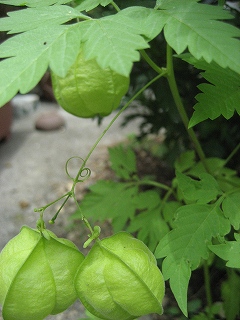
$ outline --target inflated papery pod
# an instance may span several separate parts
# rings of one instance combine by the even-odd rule
[[[64,77],[60,77],[51,71],[53,89],[55,97],[60,106],[68,112],[76,116],[86,118],[98,115],[103,116],[109,115],[112,111],[118,107],[123,96],[128,91],[129,83],[129,78],[119,74],[110,69],[111,68],[102,69],[94,59],[90,60],[85,60],[84,55],[81,49],[75,62]]]
[[[75,285],[79,298],[88,311],[99,318],[113,320],[127,320],[134,319],[140,316],[152,313],[162,314],[162,302],[165,290],[165,286],[162,274],[157,266],[156,260],[154,256],[143,242],[133,237],[129,234],[125,232],[121,232],[112,236],[96,242],[79,268],[78,272],[75,279]]]
[[[45,237],[37,230],[24,226],[21,230],[19,234],[9,241],[3,249],[0,255],[0,302],[2,305],[2,314],[4,320],[43,320],[47,315],[60,313],[69,307],[77,298],[76,292],[74,288],[74,279],[77,269],[84,259],[83,255],[71,241],[64,239],[58,238],[50,231],[44,229]]]

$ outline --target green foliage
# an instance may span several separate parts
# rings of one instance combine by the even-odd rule
[[[197,0],[184,0],[180,1],[164,0],[159,0],[157,3],[157,8],[160,9],[160,17],[166,21],[166,24],[164,28],[164,36],[171,47],[175,50],[177,54],[181,54],[188,47],[189,51],[195,58],[199,60],[202,58],[208,63],[214,61],[222,67],[224,68],[229,67],[233,70],[239,73],[240,71],[240,65],[239,56],[240,44],[238,40],[233,38],[239,37],[240,31],[231,25],[225,24],[218,20],[232,19],[231,15],[220,7],[214,7],[197,3]]]
[[[134,152],[131,148],[128,148],[124,150],[124,146],[120,145],[113,148],[109,148],[109,155],[112,169],[113,169],[118,177],[125,180],[129,179],[133,179],[137,172],[136,158]]]
[[[132,199],[136,197],[137,192],[137,188],[135,185],[131,185],[123,183],[119,183],[111,181],[101,181],[101,180],[91,187],[90,186],[91,193],[85,199],[81,206],[81,211],[83,211],[86,217],[92,217],[96,215],[99,220],[103,220],[111,217],[113,220],[113,226],[115,232],[122,230],[129,218],[133,217],[135,210],[135,206],[133,202],[132,204]],[[81,213],[80,211],[78,215],[77,213],[72,217],[79,218]]]
[[[217,240],[222,242],[232,227],[239,230],[239,192],[226,193],[231,182],[240,184],[235,172],[225,167],[223,161],[219,159],[208,159],[209,168],[215,172],[215,176],[206,173],[201,162],[196,162],[194,153],[189,151],[182,155],[176,162],[176,177],[173,181],[171,193],[176,195],[176,201],[167,201],[170,192],[161,198],[157,190],[141,190],[140,185],[149,184],[148,180],[139,180],[136,170],[136,166],[133,154],[129,149],[118,146],[109,149],[113,169],[115,169],[118,177],[127,181],[118,182],[108,181],[99,181],[94,185],[90,187],[90,191],[83,199],[81,207],[87,217],[98,219],[111,219],[115,231],[125,228],[128,232],[133,232],[154,251],[157,258],[165,258],[162,265],[162,269],[165,280],[170,280],[170,286],[183,313],[187,316],[187,292],[191,273],[201,266],[203,260],[209,260],[210,250],[223,259],[228,260],[227,267],[240,268],[239,261],[239,241],[229,241],[225,243],[209,245]],[[80,218],[80,213],[76,212],[73,218]],[[221,180],[225,178],[226,184]]]
[[[104,6],[104,7],[108,5],[108,4],[112,2],[108,0],[92,0],[86,1],[82,0],[79,2],[81,2],[77,7],[78,10],[81,11],[87,11],[87,12],[95,8],[99,5]]]
[[[166,257],[163,263],[163,273],[166,280],[170,278],[170,284],[173,292],[178,302],[179,306],[185,315],[187,314],[186,304],[187,290],[188,284],[192,270],[196,269],[200,265],[201,259],[207,260],[209,253],[207,245],[212,239],[214,237],[223,236],[229,232],[229,225],[219,211],[219,208],[213,205],[207,205],[193,204],[180,207],[176,213],[175,228],[163,238],[161,239],[155,252],[156,257],[159,258]]]
[[[183,198],[186,203],[191,202],[195,202],[195,201],[200,204],[206,204],[213,200],[214,200],[218,197],[217,196],[221,194],[221,191],[216,181],[213,176],[207,173],[202,172],[204,173],[199,174],[198,180],[192,178],[179,172],[176,172],[176,176],[179,189],[183,196]]]
[[[239,211],[240,205],[240,193],[238,190],[237,192],[231,193],[223,200],[222,205],[223,212],[225,216],[229,219],[232,225],[235,230],[239,230],[240,226],[240,209]]]
[[[208,64],[206,61],[194,59],[195,58],[184,55],[180,56],[186,61],[190,63],[200,70],[204,70],[206,71],[200,74],[210,83],[204,83],[199,85],[198,87],[203,93],[198,94],[196,98],[198,102],[194,107],[195,111],[191,119],[190,118],[189,127],[193,126],[206,119],[209,118],[213,120],[222,115],[227,119],[230,119],[233,115],[235,111],[240,115],[240,111],[238,102],[240,98],[239,74],[227,68],[220,68],[217,64],[213,63]]]
[[[238,234],[235,235],[236,241],[227,241],[224,243],[223,243],[216,245],[210,245],[209,247],[211,251],[212,251],[218,256],[224,260],[227,260],[226,266],[233,268],[240,268],[240,261],[239,257],[240,247],[240,238]]]
[[[38,7],[41,7],[50,6],[54,4],[65,4],[70,2],[72,1],[60,0],[44,0],[40,1],[36,0],[25,1],[17,0],[8,0],[4,1],[0,1],[0,3],[9,5],[18,6]]]
[[[132,82],[129,92],[130,97],[123,110],[136,98],[149,105],[150,114],[145,114],[146,124],[154,122],[155,134],[162,127],[166,128],[166,135],[173,135],[165,152],[180,154],[173,165],[175,175],[165,179],[164,172],[158,177],[141,177],[136,155],[132,148],[120,145],[109,149],[111,166],[116,175],[115,181],[99,181],[90,187],[78,210],[73,214],[73,219],[83,219],[87,225],[86,218],[97,220],[111,219],[114,231],[128,230],[145,242],[159,260],[165,280],[170,282],[170,287],[183,314],[187,317],[190,309],[188,302],[188,290],[191,278],[198,270],[203,269],[206,290],[207,306],[202,306],[201,314],[195,315],[193,319],[211,319],[223,309],[227,320],[233,320],[240,312],[239,276],[235,269],[240,269],[240,239],[239,235],[240,219],[240,180],[237,166],[230,163],[240,149],[238,130],[239,115],[240,43],[240,31],[234,24],[233,15],[221,6],[210,6],[195,0],[161,0],[144,2],[139,0],[132,6],[123,1],[116,2],[104,0],[58,1],[47,0],[39,1],[23,1],[12,0],[0,2],[14,6],[27,7],[10,13],[0,20],[0,30],[8,33],[8,39],[0,45],[0,106],[5,105],[17,92],[25,93],[34,88],[48,68],[59,77],[64,77],[73,65],[81,49],[86,60],[94,59],[101,69],[107,68],[123,76],[131,76]],[[225,159],[214,156],[207,158],[200,139],[210,140],[211,136],[209,126],[210,119],[214,121],[220,132],[231,142],[230,150]],[[209,267],[218,268],[220,260],[228,278],[222,282],[221,296],[223,303],[217,304],[211,296]],[[73,184],[71,191],[59,199],[74,197],[74,187],[80,180],[81,174],[90,155],[113,121],[107,128],[90,151]],[[222,128],[220,118],[236,120],[238,129],[229,136],[231,125]],[[213,142],[215,150],[221,146],[218,135]],[[147,98],[146,88],[153,94]],[[190,78],[183,83],[183,75]],[[208,155],[212,151],[208,144]],[[176,153],[176,139],[179,147]],[[186,98],[191,91],[192,97]],[[93,237],[94,231],[90,228]]]
[[[169,231],[169,227],[167,223],[163,218],[161,214],[159,214],[161,211],[162,202],[159,198],[159,194],[154,190],[151,190],[139,193],[137,198],[133,200],[135,204],[135,214],[133,218],[129,223],[126,231],[137,233],[138,238],[147,243],[149,248],[154,251],[158,242],[159,238],[161,238]],[[136,213],[140,211],[137,215]]]
[[[0,27],[1,31],[9,31],[10,34],[19,33],[27,31],[36,29],[37,28],[41,28],[42,25],[47,26],[51,26],[65,23],[73,19],[81,17],[81,15],[78,11],[68,6],[55,5],[48,8],[44,7],[36,8],[29,8],[17,11],[9,12],[8,17],[0,19]],[[11,53],[6,50],[6,58]],[[15,46],[10,43],[11,48]],[[15,55],[18,52],[14,52]]]

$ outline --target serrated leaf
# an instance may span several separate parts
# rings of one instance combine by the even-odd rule
[[[223,303],[225,315],[227,320],[235,320],[240,313],[240,277],[234,272],[230,272],[228,278],[228,280],[223,282],[221,288]]]
[[[127,180],[132,179],[136,176],[137,172],[136,161],[136,157],[134,151],[130,148],[124,148],[124,146],[120,145],[116,146],[108,149],[109,153],[110,163],[111,161],[111,167],[115,172],[117,176],[123,179]]]
[[[227,217],[234,228],[235,230],[239,230],[240,226],[240,192],[236,192],[226,196],[222,203],[222,209],[225,216],[226,217]]]
[[[195,157],[195,152],[193,151],[186,151],[179,156],[175,162],[174,166],[177,171],[182,172],[183,172],[191,168],[195,165],[196,162]]]
[[[214,177],[207,173],[202,173],[197,177],[201,180],[196,180],[182,173],[177,171],[176,173],[177,183],[178,181],[178,186],[182,193],[186,201],[195,202],[195,201],[200,204],[206,204],[213,200],[216,200],[216,197],[222,193],[217,182]]]
[[[31,0],[27,1],[23,0],[7,0],[3,1],[1,0],[0,3],[8,5],[19,6],[37,7],[41,7],[48,6],[56,4],[62,4],[69,3],[72,1],[66,0],[40,0],[42,1],[36,0]]]
[[[229,241],[223,244],[213,245],[209,245],[209,249],[222,259],[227,261],[226,265],[227,267],[236,268],[240,268],[240,239],[235,240],[237,241]]]
[[[0,57],[11,57],[0,62],[0,70],[1,74],[0,83],[0,105],[4,105],[8,101],[19,91],[22,93],[26,93],[36,86],[46,71],[49,65],[54,72],[60,76],[64,76],[69,68],[74,62],[79,51],[80,45],[80,35],[78,25],[68,26],[49,26],[40,28],[23,33],[6,40],[0,47]],[[30,42],[32,46],[28,46]]]
[[[224,159],[216,158],[206,158],[206,163],[210,171],[214,176],[218,182],[220,189],[225,192],[232,190],[232,185],[239,186],[240,188],[240,178],[236,176],[238,175],[236,171],[229,168],[225,167],[225,161]],[[187,171],[188,175],[198,178],[201,173],[206,172],[206,170],[203,165],[201,161],[199,161],[195,166],[191,168]]]
[[[0,62],[0,69],[2,80],[0,83],[0,104],[2,105],[9,101],[18,91],[25,93],[32,89],[39,81],[49,65],[53,72],[62,77],[64,77],[68,69],[74,62],[80,47],[80,41],[84,42],[83,48],[86,59],[96,58],[99,64],[103,68],[109,67],[113,70],[124,75],[129,75],[133,62],[139,60],[140,55],[138,50],[149,47],[142,35],[151,36],[155,36],[158,32],[156,26],[157,17],[155,11],[146,8],[147,14],[142,11],[142,16],[147,17],[146,22],[139,24],[141,14],[137,15],[135,20],[130,17],[127,9],[118,14],[97,20],[86,21],[70,26],[60,26],[55,23],[60,23],[74,17],[78,14],[73,10],[74,14],[70,16],[61,17],[62,11],[62,6],[56,17],[54,25],[48,25],[49,21],[49,15],[46,8],[38,9],[42,12],[45,12],[46,16],[43,20],[48,22],[46,26],[36,28],[42,20],[37,18],[35,22],[36,13],[36,9],[29,9],[33,14],[30,18],[34,25],[25,23],[23,17],[19,18],[21,22],[19,27],[14,28],[19,24],[12,21],[9,25],[5,24],[5,29],[12,29],[14,32],[26,30],[31,27],[36,29],[27,31],[9,39],[0,46],[0,57],[4,58],[11,57],[11,60]],[[152,16],[153,28],[149,29],[149,22]],[[136,9],[132,13],[136,13]]]
[[[240,107],[239,103],[240,97],[240,76],[236,73],[228,68],[223,69],[213,62],[210,64],[202,60],[199,61],[192,57],[188,55],[181,55],[180,57],[184,60],[193,65],[197,68],[201,70],[206,70],[200,74],[210,83],[199,84],[198,88],[203,92],[197,95],[195,99],[199,102],[194,106],[195,111],[189,122],[189,128],[209,118],[213,120],[222,115],[227,119],[231,118],[235,111],[240,115]]]
[[[39,27],[56,24],[56,25],[65,23],[73,19],[81,17],[86,17],[78,11],[68,6],[54,5],[54,6],[38,8],[31,8],[20,10],[14,11],[10,11],[8,14],[9,17],[1,18],[0,21],[0,31],[11,31],[8,33],[22,33],[20,32],[31,30]]]
[[[145,39],[146,37],[149,42],[151,35],[151,38],[157,35],[162,30],[163,22],[159,18],[155,10],[145,8],[143,12],[142,8],[134,9],[128,8],[114,15],[109,16],[96,20],[86,21],[81,24],[83,33],[84,51],[86,59],[95,59],[103,69],[108,67],[120,74],[128,76],[131,70],[133,62],[137,61],[141,58],[138,50],[144,49],[149,47],[148,43]],[[152,22],[152,27],[149,29],[150,21]],[[147,19],[141,19],[141,17]]]
[[[191,275],[191,268],[188,262],[184,259],[180,259],[176,265],[175,260],[171,261],[169,259],[166,263],[166,258],[163,262],[162,266],[162,270],[164,277],[165,281],[166,280],[170,278],[170,286],[173,293],[178,303],[179,307],[185,316],[187,317],[188,313],[187,308],[187,294],[188,286]]]
[[[109,0],[82,0],[81,4],[77,6],[77,9],[80,11],[87,11],[87,12],[95,8],[100,5],[104,7],[111,3],[113,1]]]
[[[81,203],[81,210],[86,217],[90,217],[96,220],[112,219],[112,224],[115,232],[119,231],[123,229],[127,221],[133,217],[136,209],[133,199],[137,195],[138,191],[138,187],[124,183],[117,183],[112,181],[108,181],[100,180],[94,185],[90,187],[90,191],[84,198]],[[78,214],[76,214],[72,217],[78,217]]]
[[[129,24],[131,20],[132,21],[132,25],[138,26],[139,30],[142,29],[141,34],[149,40],[151,40],[157,36],[162,30],[167,20],[162,17],[159,20],[159,12],[156,10],[149,8],[137,6],[133,6],[125,9],[119,12],[117,17],[119,18],[117,19],[122,19],[121,17],[129,18]]]
[[[166,257],[164,260],[164,265],[163,274],[166,279],[170,278],[171,288],[182,311],[186,314],[187,306],[187,287],[188,283],[189,269],[194,270],[199,266],[201,259],[208,259],[208,247],[207,245],[213,237],[217,237],[219,235],[224,235],[228,233],[230,229],[228,220],[224,218],[219,208],[213,205],[205,205],[193,204],[180,207],[177,211],[177,217],[174,224],[175,228],[166,235],[159,243],[155,252],[155,257],[160,258]],[[182,282],[182,286],[175,284],[176,277],[180,278]],[[180,266],[184,266],[184,274],[182,275],[179,267]]]
[[[169,231],[169,227],[162,217],[161,212],[161,201],[157,192],[150,190],[152,191],[141,192],[134,200],[137,209],[143,210],[144,211],[138,214],[131,220],[127,229],[128,232],[137,232],[137,237],[144,242],[145,242],[151,251],[154,251],[160,239]]]
[[[167,19],[166,24],[164,27],[164,35],[169,45],[175,50],[177,54],[180,54],[188,48],[190,53],[198,60],[203,59],[209,63],[214,61],[223,68],[228,67],[238,73],[240,73],[240,61],[239,57],[240,47],[240,41],[235,38],[240,38],[240,30],[237,28],[220,20],[232,19],[233,17],[229,12],[225,11],[219,6],[213,6],[197,3],[197,0],[159,0],[156,7],[159,9],[159,18]]]
[[[167,222],[172,228],[173,224],[173,223],[177,209],[181,206],[181,203],[176,201],[169,201],[165,203],[163,207],[162,214],[165,222]]]

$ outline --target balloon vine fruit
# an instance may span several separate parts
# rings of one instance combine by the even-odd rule
[[[79,298],[88,311],[94,315],[102,319],[117,320],[127,320],[134,319],[142,315],[153,313],[162,314],[162,301],[165,291],[165,287],[163,277],[156,264],[156,260],[154,256],[143,242],[134,238],[129,234],[125,232],[120,232],[110,237],[97,241],[91,249],[83,262],[80,266],[75,279],[75,285]]]
[[[82,50],[81,49],[76,60],[64,78],[58,76],[52,72],[51,74],[52,78],[52,83],[55,97],[60,106],[68,112],[74,115],[85,118],[92,117],[96,115],[105,116],[109,114],[119,106],[122,96],[127,92],[129,85],[129,78],[116,73],[110,69],[102,69],[95,60],[85,60]]]
[[[71,241],[65,239],[57,238],[51,231],[43,230],[48,233],[49,240],[36,230],[23,226],[19,234],[9,241],[0,254],[0,302],[2,305],[2,312],[4,320],[40,320],[44,319],[47,315],[60,313],[69,307],[77,298],[73,280],[75,276],[77,269],[84,259],[83,255]]]

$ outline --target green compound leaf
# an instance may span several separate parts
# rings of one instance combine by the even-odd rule
[[[100,67],[105,68],[109,68],[124,76],[128,76],[131,70],[133,62],[141,59],[138,50],[149,47],[148,42],[160,32],[162,27],[162,23],[158,24],[158,16],[156,10],[143,8],[132,10],[127,9],[117,14],[96,20],[92,19],[71,25],[58,25],[78,17],[83,18],[82,14],[76,10],[69,7],[56,5],[52,7],[33,8],[12,12],[9,17],[0,19],[0,25],[3,30],[8,30],[19,34],[5,41],[0,47],[0,58],[9,58],[0,62],[0,70],[1,74],[0,87],[0,105],[3,105],[11,99],[17,92],[24,93],[28,92],[38,83],[48,67],[55,73],[61,77],[65,76],[68,70],[74,62],[79,51],[81,41],[86,60],[96,59]]]
[[[163,24],[159,18],[158,14],[155,9],[139,8],[131,8],[123,10],[119,13],[96,20],[85,21],[81,23],[81,27],[83,35],[82,41],[86,60],[95,59],[103,69],[109,67],[116,72],[125,76],[128,76],[131,71],[133,62],[140,60],[140,53],[137,51],[143,49],[150,47],[149,46],[147,41],[158,35],[162,28]]]
[[[225,167],[225,161],[224,159],[216,158],[207,158],[206,161],[208,167],[210,171],[215,177],[218,182],[220,189],[225,192],[231,191],[233,185],[240,187],[240,179],[237,175],[237,171],[233,170],[229,168]],[[198,178],[202,173],[206,171],[201,161],[198,162],[198,163],[187,171],[187,174],[196,178]]]
[[[90,191],[84,198],[81,203],[81,210],[86,218],[90,217],[96,220],[103,220],[111,218],[113,227],[115,232],[122,230],[129,219],[133,218],[136,209],[135,204],[133,201],[134,197],[138,194],[138,187],[125,183],[117,183],[112,181],[108,181],[100,180],[94,185],[90,187]],[[82,217],[77,211],[72,217],[78,219]]]
[[[52,6],[50,5],[58,4],[62,4],[69,3],[72,1],[66,0],[40,0],[42,1],[36,0],[31,0],[27,1],[23,0],[7,0],[5,1],[0,1],[0,3],[8,5],[19,6],[37,7]]]
[[[223,305],[226,318],[226,319],[231,320],[235,320],[240,313],[240,278],[238,274],[233,271],[229,273],[228,274],[228,280],[223,282],[221,289],[223,301]]]
[[[222,209],[225,216],[225,217],[229,219],[231,223],[235,230],[239,230],[240,226],[240,192],[236,192],[228,195],[227,196],[222,203]]]
[[[217,182],[212,175],[202,172],[204,173],[199,174],[198,179],[198,180],[192,178],[188,176],[177,171],[176,175],[178,186],[182,194],[185,201],[190,202],[195,202],[195,201],[200,204],[206,204],[213,200],[216,200],[216,197],[222,193]]]
[[[54,72],[60,76],[64,76],[69,68],[74,63],[80,47],[80,33],[77,25],[69,26],[53,26],[42,27],[22,33],[7,40],[0,47],[0,58],[11,57],[0,62],[1,79],[0,80],[0,105],[4,105],[8,101],[19,91],[22,93],[26,93],[36,86],[39,81],[46,71],[49,65]]]
[[[62,24],[67,22],[73,19],[78,18],[81,16],[86,17],[80,13],[76,10],[68,6],[56,5],[55,6],[35,8],[31,8],[15,11],[9,12],[8,17],[0,19],[0,31],[9,31],[9,33],[19,33],[25,31],[32,30],[39,27],[58,24]],[[19,42],[21,40],[18,38]]]
[[[136,158],[134,151],[130,148],[124,148],[124,146],[120,145],[108,149],[111,165],[111,167],[119,178],[121,178],[127,180],[133,179],[136,175],[137,173]]]
[[[228,68],[224,69],[220,67],[215,63],[213,62],[210,64],[202,60],[198,61],[193,57],[186,54],[179,56],[184,60],[193,65],[197,68],[205,71],[200,74],[210,83],[199,84],[198,88],[203,92],[196,96],[197,103],[194,107],[195,111],[189,123],[189,128],[209,118],[213,120],[222,115],[227,119],[229,119],[233,116],[235,111],[240,115],[240,108],[239,104],[240,96],[240,75],[233,71]]]
[[[218,20],[232,19],[233,17],[229,12],[225,11],[219,6],[213,6],[197,3],[197,0],[159,0],[156,7],[159,9],[159,19],[163,19],[166,23],[164,30],[164,35],[169,45],[179,54],[188,48],[190,53],[198,60],[203,59],[209,63],[214,61],[223,68],[228,67],[240,74],[240,61],[239,57],[240,47],[240,41],[235,38],[240,37],[240,30],[237,28],[224,22]]]
[[[151,40],[157,36],[162,30],[167,20],[162,17],[159,20],[159,12],[156,10],[143,7],[134,7],[134,6],[125,9],[118,13],[119,14],[115,17],[118,19],[128,19],[128,24],[140,32],[139,34],[143,35],[147,40]]]
[[[109,0],[82,0],[80,5],[77,6],[77,9],[80,11],[87,11],[87,12],[95,8],[100,5],[104,7],[111,3],[113,1]]]
[[[237,234],[235,235],[236,241],[229,241],[223,244],[213,245],[209,245],[209,249],[222,259],[227,261],[226,265],[227,267],[236,268],[240,268],[240,238]]]
[[[86,60],[96,59],[98,64],[104,69],[108,67],[117,72],[125,76],[128,76],[131,70],[133,61],[139,61],[140,55],[137,50],[147,48],[148,46],[147,42],[138,34],[129,28],[127,23],[124,19],[118,22],[110,16],[102,19],[87,21],[81,24],[85,27],[83,31],[83,46]]]
[[[161,201],[159,195],[156,191],[150,190],[152,191],[148,191],[140,193],[137,198],[134,199],[135,203],[137,209],[141,210],[141,213],[137,214],[130,222],[127,231],[132,233],[137,231],[137,237],[144,242],[148,246],[151,251],[154,251],[160,239],[161,239],[166,235],[169,230],[169,228],[167,224],[163,218],[161,214]]]
[[[165,280],[170,279],[171,288],[182,312],[187,316],[187,289],[191,271],[195,269],[199,266],[201,259],[207,259],[209,252],[207,244],[211,241],[212,238],[220,235],[224,235],[228,233],[230,229],[228,220],[224,218],[219,208],[213,205],[190,204],[179,208],[176,213],[177,217],[175,221],[175,228],[166,235],[160,242],[157,247],[155,254],[156,258],[161,258],[166,257],[163,262],[163,273]]]
[[[162,214],[165,222],[168,223],[173,229],[174,224],[174,220],[177,209],[182,205],[181,202],[175,201],[169,201],[163,204]]]

